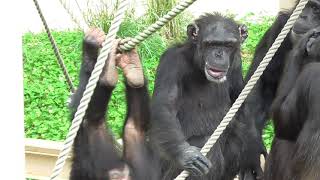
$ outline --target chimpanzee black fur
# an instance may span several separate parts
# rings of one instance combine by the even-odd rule
[[[157,72],[155,86],[151,106],[151,118],[150,141],[161,155],[162,167],[162,180],[172,180],[184,169],[189,171],[193,175],[187,179],[208,180],[232,180],[239,171],[242,179],[253,179],[261,177],[260,156],[264,152],[264,148],[254,123],[254,119],[246,119],[240,114],[233,120],[206,157],[201,154],[199,150],[208,139],[238,96],[244,85],[241,69],[240,45],[247,36],[246,26],[238,25],[234,20],[215,14],[206,14],[187,27],[188,38],[185,43],[170,48],[162,55]],[[246,112],[246,108],[242,107],[242,112]]]
[[[113,88],[100,81],[97,85],[86,113],[84,120],[76,137],[73,152],[73,162],[70,176],[70,180],[159,180],[159,170],[158,161],[146,144],[145,137],[145,132],[149,124],[150,115],[149,104],[149,97],[146,82],[143,87],[137,88],[133,88],[126,84],[127,102],[127,115],[124,128],[123,143],[124,141],[123,158],[114,145],[114,140],[109,134],[105,123],[106,113]],[[77,91],[72,98],[71,106],[74,110],[72,117],[74,116],[75,110],[78,106],[82,95],[88,82],[91,73],[96,62],[99,47],[103,41],[98,42],[97,39],[97,29],[86,36],[83,42],[83,60],[80,72],[80,82]]]
[[[256,124],[261,133],[267,120],[270,116],[270,108],[276,94],[280,79],[282,75],[285,63],[285,60],[291,51],[293,47],[306,32],[320,25],[320,0],[310,0],[294,25],[288,36],[287,36],[263,74],[246,100],[245,103],[251,111],[250,115],[245,116],[248,118],[256,118]],[[254,72],[264,57],[276,38],[283,28],[293,11],[293,9],[280,12],[274,23],[265,34],[259,43],[255,51],[253,62],[245,79],[246,83]]]
[[[310,30],[294,47],[289,53],[283,73],[283,75],[280,81],[275,100],[273,101],[272,108],[276,136],[273,142],[272,148],[266,163],[265,180],[313,180],[320,179],[320,98],[319,94],[320,90],[320,27],[316,29]]]

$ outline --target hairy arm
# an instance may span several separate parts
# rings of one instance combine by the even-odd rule
[[[194,175],[202,175],[208,173],[211,166],[212,166],[210,161],[200,153],[199,148],[189,145],[183,132],[182,131],[180,122],[177,115],[180,104],[180,94],[182,90],[181,79],[185,73],[183,70],[188,69],[184,67],[186,64],[186,57],[179,53],[178,49],[173,48],[168,50],[162,57],[158,69],[154,93],[151,105],[151,130],[150,134],[151,140],[159,149],[163,156],[169,160],[173,160],[182,168],[190,172]]]
[[[175,156],[180,153],[177,146],[183,146],[186,144],[186,140],[182,131],[179,120],[177,118],[179,92],[181,87],[180,87],[179,83],[181,75],[178,69],[182,69],[183,63],[181,63],[181,58],[177,53],[173,52],[173,49],[169,49],[161,58],[156,77],[157,77],[155,84],[154,92],[151,104],[151,121],[152,119],[151,137],[154,138],[161,150],[161,152],[165,152],[170,158]]]
[[[264,72],[262,76],[258,81],[249,96],[246,100],[245,103],[250,110],[249,116],[256,119],[256,126],[261,132],[267,120],[270,107],[272,102],[275,97],[276,90],[281,76],[284,65],[284,59],[290,45],[289,39],[287,37],[284,42],[281,46]],[[274,41],[289,18],[289,14],[280,14],[274,23],[266,33],[258,45],[255,53],[254,58],[244,82],[247,82],[253,74],[271,46]]]

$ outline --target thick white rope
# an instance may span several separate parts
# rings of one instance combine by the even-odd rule
[[[130,38],[130,40],[126,41],[122,44],[119,45],[119,49],[122,51],[127,51],[132,49],[138,45],[140,43],[146,39],[155,32],[163,27],[163,26],[174,18],[182,12],[196,1],[197,0],[184,0],[180,2],[177,5],[165,15],[157,20],[156,22],[151,25],[146,29],[142,32],[141,32],[133,38]],[[89,25],[85,24],[85,26],[81,25],[80,21],[76,18],[68,4],[67,4],[65,0],[59,0],[60,3],[64,8],[71,18],[79,27],[83,29],[87,29]]]
[[[81,99],[70,128],[62,150],[61,150],[50,178],[50,180],[54,180],[58,177],[62,170],[69,153],[72,148],[73,143],[86,112],[88,105],[90,101],[99,78],[105,64],[106,59],[107,59],[114,40],[121,24],[125,16],[126,11],[128,6],[128,0],[121,0],[119,4],[118,10],[113,21],[112,21],[110,29],[99,55],[93,71],[87,85],[82,98]]]
[[[143,41],[147,38],[152,34],[161,28],[167,23],[183,11],[195,2],[197,0],[186,0],[179,2],[176,6],[165,15],[159,19],[153,24],[151,25],[146,29],[142,32],[137,35],[133,38],[123,44],[120,44],[120,50],[125,51],[131,50],[132,49],[137,45]]]
[[[128,6],[128,0],[122,0],[119,5],[118,10],[112,23],[105,41],[101,50],[96,64],[85,90],[82,98],[76,112],[70,128],[62,150],[61,150],[57,161],[51,175],[50,180],[54,180],[58,177],[62,170],[68,155],[72,147],[73,143],[78,131],[81,124],[87,108],[92,96],[100,75],[105,64],[105,61],[108,57],[109,52],[113,42],[119,29],[121,23],[125,15],[125,12]],[[159,20],[141,33],[137,35],[133,41],[123,45],[122,50],[129,50],[135,47],[139,43],[146,39],[151,35],[184,10],[197,0],[185,0],[172,9],[168,14],[159,19]],[[84,29],[88,29],[88,26],[82,27],[79,21],[77,20],[64,0],[59,0],[60,2],[67,11],[75,23],[77,23],[80,28]]]
[[[248,95],[251,91],[273,57],[291,29],[293,25],[298,18],[305,6],[309,0],[300,0],[300,1],[282,30],[269,50],[248,82],[230,109],[217,128],[211,136],[207,142],[201,150],[201,153],[206,156],[218,139],[223,132],[231,121],[237,112]],[[179,176],[174,179],[176,180],[185,180],[189,176],[189,172],[183,171]]]

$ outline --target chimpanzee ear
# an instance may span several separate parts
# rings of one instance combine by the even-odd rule
[[[198,36],[199,28],[195,23],[193,24],[189,24],[187,27],[187,32],[188,38],[194,41],[196,41]]]
[[[248,36],[248,29],[246,25],[242,24],[240,26],[239,24],[239,28],[240,40],[242,44],[247,38]]]

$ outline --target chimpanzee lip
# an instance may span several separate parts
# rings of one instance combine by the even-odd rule
[[[226,70],[225,70],[218,68],[210,66],[206,66],[206,70],[209,75],[214,78],[219,79],[223,78],[226,74]]]
[[[304,34],[308,31],[307,30],[299,29],[292,29],[292,30],[295,34],[300,35]]]

